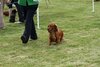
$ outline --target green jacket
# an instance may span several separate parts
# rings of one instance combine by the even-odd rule
[[[39,3],[39,1],[37,0],[18,0],[18,4],[24,6],[26,6],[26,1],[28,4],[29,5],[35,5]]]

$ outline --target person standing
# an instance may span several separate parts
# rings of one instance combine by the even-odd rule
[[[37,34],[35,29],[34,18],[35,13],[38,7],[39,1],[37,0],[18,0],[18,4],[20,5],[23,10],[22,11],[26,12],[26,16],[24,16],[25,18],[25,28],[23,33],[21,37],[22,43],[26,44],[28,42],[29,38],[33,40],[37,40]]]
[[[8,0],[7,6],[9,7],[9,18],[11,16],[11,13],[12,13],[13,3],[15,5],[18,12],[18,18],[19,18],[19,21],[17,23],[23,23],[25,19],[24,19],[24,13],[22,12],[22,10],[21,10],[22,8],[20,7],[20,5],[18,4],[18,0]],[[11,22],[10,20],[9,21]],[[11,19],[11,18],[10,19]]]

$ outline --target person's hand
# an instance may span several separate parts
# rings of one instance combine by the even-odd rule
[[[6,3],[11,3],[11,0],[6,0]]]

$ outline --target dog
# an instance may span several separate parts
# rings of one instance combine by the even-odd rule
[[[62,30],[58,29],[57,25],[54,23],[50,23],[48,26],[47,31],[48,29],[49,35],[49,44],[50,46],[52,42],[55,42],[56,44],[61,42],[63,39],[64,34]]]
[[[15,21],[16,15],[16,11],[17,13],[16,9],[13,9],[10,16],[9,22],[14,23]]]
[[[3,14],[5,16],[9,16],[9,11],[4,11]]]

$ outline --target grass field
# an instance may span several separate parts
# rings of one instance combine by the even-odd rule
[[[24,30],[24,24],[20,24],[10,23],[8,21],[8,17],[4,17],[5,24],[5,28],[2,30],[0,30],[0,67],[100,67],[100,2],[96,2],[95,5],[95,11],[94,13],[90,12],[92,11],[91,0],[50,0],[51,2],[48,7],[48,8],[46,7],[45,0],[41,0],[40,5],[40,25],[41,29],[37,29],[38,39],[39,40],[34,41],[30,41],[25,45],[21,43],[20,37],[22,34]],[[47,24],[51,22],[55,22],[58,26],[60,28],[64,31],[64,41],[58,45],[53,45],[49,47],[48,44],[48,39]],[[36,17],[35,18],[36,20]],[[17,19],[18,21],[18,18]]]

